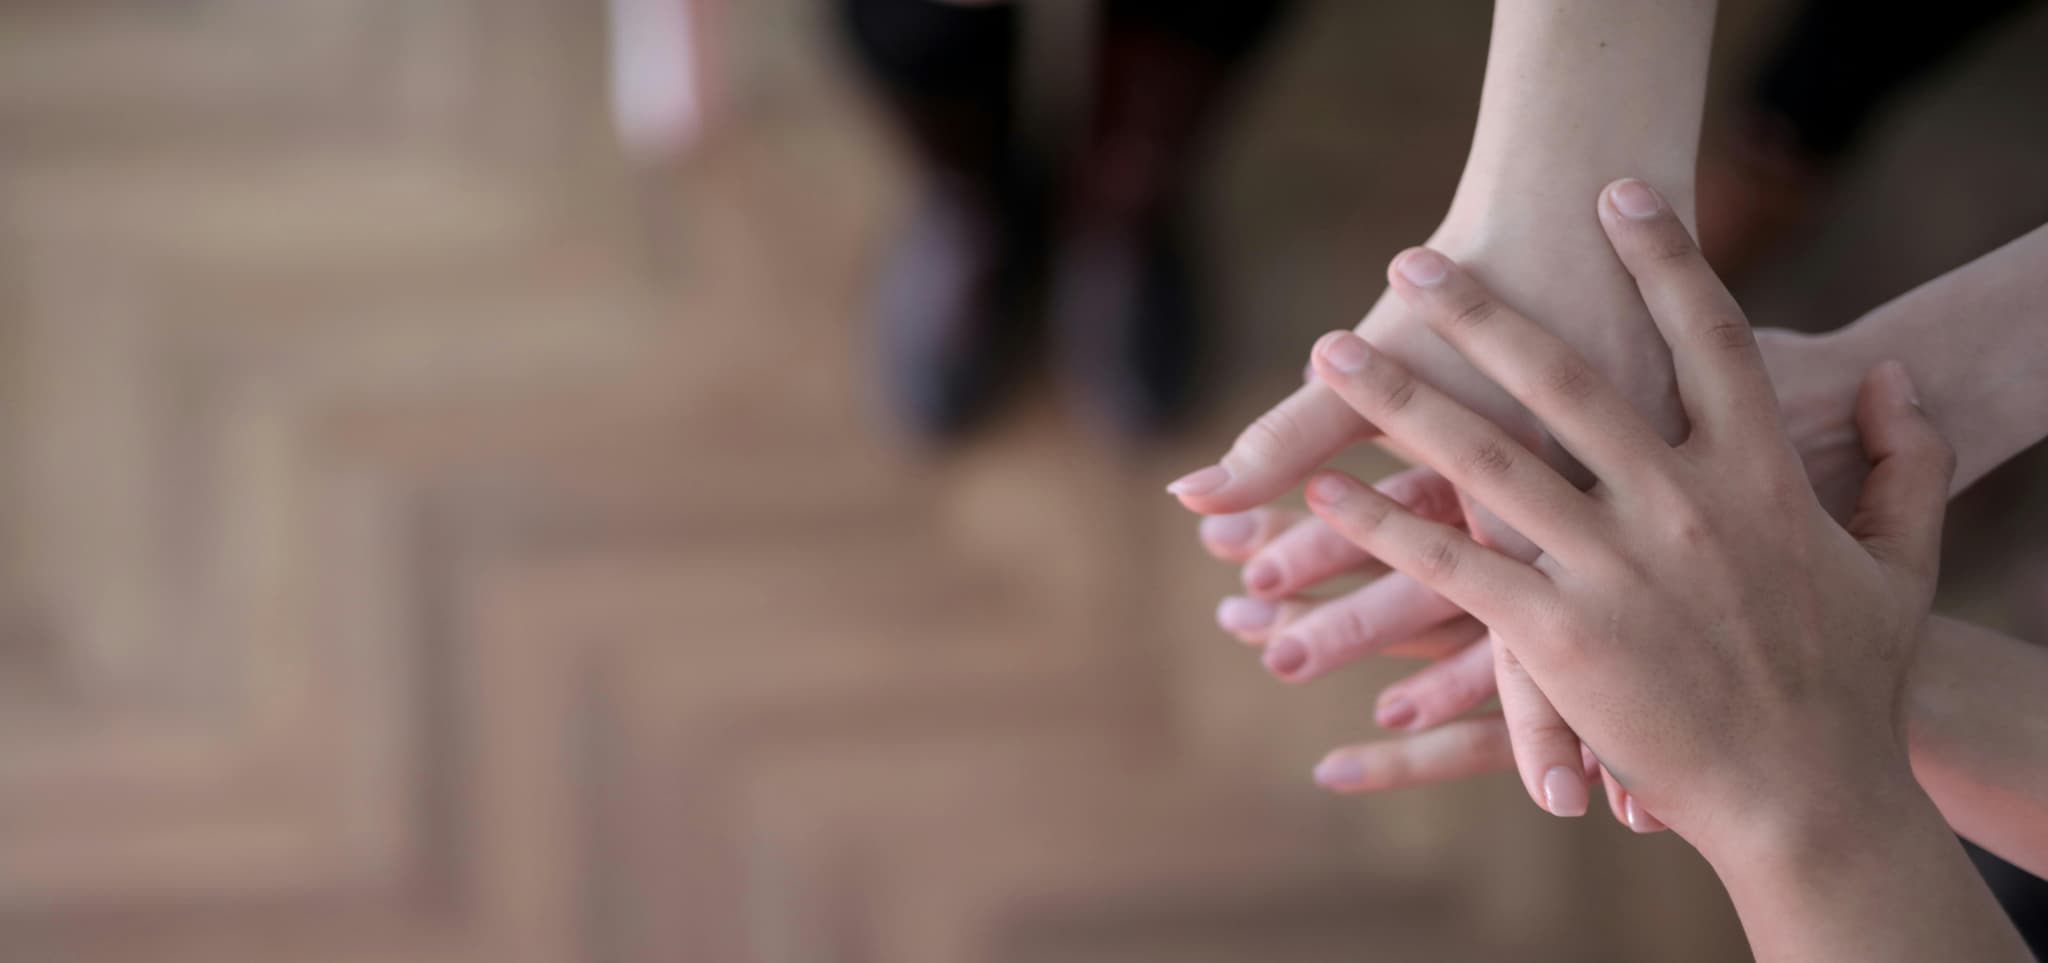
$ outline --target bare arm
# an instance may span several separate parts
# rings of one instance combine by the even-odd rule
[[[1784,357],[1770,359],[1783,403],[1811,465],[1815,457],[1839,459],[1856,446],[1852,417],[1856,377],[1884,358],[1904,361],[1920,386],[1929,415],[1956,449],[1959,461],[1954,483],[1959,492],[2048,432],[2048,286],[2048,226],[2043,226],[1874,310],[1850,326],[1794,346]]]
[[[1716,2],[1705,0],[1643,4],[1627,0],[1519,0],[1497,4],[1479,117],[1466,168],[1445,220],[1430,243],[1472,268],[1508,302],[1539,318],[1592,361],[1670,437],[1683,422],[1672,390],[1670,360],[1626,274],[1606,244],[1589,199],[1608,181],[1629,173],[1654,185],[1688,221],[1693,209],[1694,168]],[[1246,510],[1284,494],[1345,445],[1371,433],[1370,426],[1324,386],[1311,384],[1296,392],[1244,432],[1218,465],[1192,473],[1172,489],[1190,509],[1206,514]],[[1422,377],[1525,438],[1541,432],[1540,425],[1418,322],[1397,298],[1383,297],[1356,328],[1362,336],[1415,369]]]
[[[2048,698],[2048,650],[1955,619],[1936,617],[1930,620],[1908,692],[1908,735],[1914,773],[1956,832],[2036,875],[2048,875]]]

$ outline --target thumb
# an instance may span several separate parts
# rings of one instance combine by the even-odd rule
[[[1862,385],[1856,417],[1864,448],[1873,465],[1847,529],[1880,563],[1931,590],[1938,568],[1942,523],[1956,460],[1952,449],[1923,412],[1904,365],[1889,360],[1872,369]]]

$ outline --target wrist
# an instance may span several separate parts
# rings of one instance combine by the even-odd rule
[[[1819,789],[1804,799],[1784,800],[1738,813],[1699,840],[1690,840],[1731,889],[1738,883],[1767,879],[1779,883],[1824,885],[1829,880],[1860,872],[1874,859],[1882,861],[1885,850],[1873,842],[1933,832],[1945,836],[1949,833],[1940,813],[1915,780],[1902,752],[1896,763],[1882,766],[1867,778],[1843,782],[1831,791]]]

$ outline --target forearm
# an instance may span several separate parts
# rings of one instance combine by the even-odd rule
[[[2048,226],[2043,227],[1874,310],[1852,325],[1822,339],[1822,349],[1832,356],[1837,393],[1853,400],[1856,382],[1877,362],[1894,358],[1907,365],[1927,411],[1956,451],[1959,460],[1953,487],[1961,490],[2010,457],[2048,435],[2048,295]]]
[[[1881,786],[1858,786],[1844,792],[1836,812],[1801,818],[1783,826],[1765,826],[1772,817],[1763,811],[1731,814],[1732,819],[1751,821],[1743,845],[1706,854],[1728,890],[1758,960],[1924,961],[1928,960],[2025,961],[2033,959],[1937,811],[1909,777]]]
[[[2048,699],[2048,651],[1978,626],[1938,616],[1930,620],[1927,637],[1918,656],[1908,696],[1908,732],[1914,773],[1955,831],[2034,874],[2048,875]]]
[[[1502,213],[1533,217],[1525,226],[1533,230],[1581,230],[1594,237],[1601,235],[1591,201],[1603,185],[1622,177],[1639,177],[1657,187],[1688,223],[1692,222],[1694,174],[1716,5],[1713,0],[1643,4],[1627,0],[1509,0],[1496,5],[1481,103],[1472,147],[1452,209],[1452,219],[1483,222]],[[1533,220],[1535,211],[1554,212],[1551,219]]]
[[[1602,186],[1624,176],[1649,181],[1687,220],[1691,220],[1695,164],[1715,4],[1710,0],[1641,4],[1625,0],[1514,0],[1497,4],[1478,118],[1469,157],[1446,219],[1429,242],[1469,266],[1502,300],[1546,324],[1620,388],[1670,440],[1683,437],[1684,419],[1674,393],[1669,354],[1600,226],[1595,206]],[[1457,354],[1400,310],[1374,310],[1359,331],[1425,375],[1465,368]],[[1462,397],[1497,423],[1513,419],[1515,406],[1490,386],[1468,387]]]

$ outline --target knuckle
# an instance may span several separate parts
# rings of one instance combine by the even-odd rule
[[[1573,358],[1561,358],[1549,365],[1543,375],[1542,388],[1555,397],[1568,402],[1582,402],[1591,396],[1597,384],[1596,378],[1590,368],[1581,360]]]
[[[1497,439],[1486,439],[1472,446],[1460,455],[1460,465],[1468,473],[1476,476],[1497,477],[1507,474],[1515,465],[1516,457],[1509,447]]]
[[[1350,500],[1345,510],[1344,527],[1357,534],[1367,534],[1375,531],[1391,516],[1393,509],[1392,504],[1380,499],[1362,498]]]
[[[1377,647],[1383,637],[1378,624],[1366,616],[1355,603],[1333,607],[1331,631],[1335,636],[1330,645],[1334,655],[1342,658],[1365,652]]]
[[[1436,316],[1441,324],[1452,329],[1469,329],[1479,327],[1496,318],[1500,309],[1499,303],[1482,292],[1470,292],[1452,305],[1449,311]]]
[[[1416,556],[1416,562],[1420,576],[1426,581],[1449,579],[1456,574],[1462,561],[1462,555],[1457,545],[1448,538],[1439,536],[1432,538],[1421,547]]]
[[[1508,730],[1501,725],[1464,725],[1452,729],[1447,736],[1447,752],[1451,757],[1468,763],[1497,762],[1507,759],[1511,746]]]
[[[1713,542],[1716,531],[1705,513],[1696,505],[1689,501],[1683,501],[1667,509],[1661,522],[1663,532],[1667,541],[1682,546],[1700,546]]]
[[[1385,414],[1394,414],[1403,411],[1413,401],[1418,390],[1418,384],[1412,376],[1404,371],[1382,366],[1376,388],[1380,411]]]
[[[1745,353],[1755,351],[1756,347],[1753,330],[1744,318],[1737,317],[1717,319],[1702,328],[1700,337],[1703,343],[1710,347],[1727,352]]]
[[[1340,534],[1325,528],[1318,528],[1314,537],[1306,540],[1298,546],[1289,546],[1290,553],[1298,549],[1302,570],[1310,572],[1328,572],[1348,567],[1359,560],[1360,550]]]
[[[1240,434],[1234,446],[1238,453],[1262,465],[1279,461],[1285,453],[1297,447],[1305,434],[1303,427],[1295,416],[1285,408],[1273,408],[1259,417]]]
[[[1677,220],[1668,216],[1659,219],[1652,227],[1645,240],[1645,249],[1650,258],[1657,264],[1682,264],[1698,257],[1698,248],[1691,237]]]
[[[1468,672],[1449,672],[1438,680],[1434,700],[1446,714],[1459,713],[1484,700],[1488,694],[1482,678],[1490,681],[1490,675],[1483,676]]]

